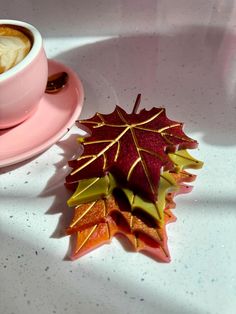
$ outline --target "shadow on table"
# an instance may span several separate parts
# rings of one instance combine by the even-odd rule
[[[24,161],[20,162],[17,163],[12,165],[6,166],[0,168],[0,175],[3,174],[5,174],[20,168],[23,167],[29,163],[33,162],[36,159],[45,152],[45,151],[41,153],[40,153],[35,156]],[[38,163],[37,161],[34,163]]]
[[[72,134],[65,140],[60,140],[57,144],[63,151],[61,155],[62,159],[54,165],[55,167],[55,172],[48,182],[45,188],[38,197],[42,197],[55,196],[54,200],[51,206],[45,214],[51,214],[62,213],[57,227],[52,236],[54,238],[65,236],[65,230],[67,226],[68,226],[73,214],[73,210],[67,206],[67,201],[71,194],[71,192],[66,189],[64,185],[65,180],[65,176],[69,173],[69,168],[67,165],[68,160],[72,159],[77,153],[79,156],[79,146],[77,143],[78,134]]]

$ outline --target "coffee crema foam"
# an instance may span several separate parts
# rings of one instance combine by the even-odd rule
[[[14,26],[10,27],[11,26],[0,25],[0,74],[4,73],[16,65],[26,57],[29,52],[31,48],[31,41],[23,32],[19,30],[14,28]]]

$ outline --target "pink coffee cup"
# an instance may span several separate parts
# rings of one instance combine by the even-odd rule
[[[25,57],[25,58],[16,65],[4,73],[0,74],[0,129],[12,127],[22,122],[31,116],[35,112],[40,101],[44,94],[48,77],[48,64],[46,55],[43,46],[42,38],[38,30],[33,26],[25,22],[13,20],[0,20],[0,25],[17,26],[25,29],[32,39],[32,47],[29,53]]]

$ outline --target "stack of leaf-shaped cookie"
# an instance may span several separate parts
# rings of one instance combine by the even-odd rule
[[[97,113],[90,119],[79,122],[91,130],[91,136],[78,140],[83,144],[84,150],[82,155],[76,159],[68,162],[73,171],[66,177],[66,186],[75,192],[68,201],[68,205],[75,208],[74,216],[70,225],[67,230],[67,234],[74,234],[75,242],[71,257],[74,259],[103,244],[110,242],[114,235],[121,234],[129,241],[134,251],[141,251],[159,260],[168,262],[170,258],[167,244],[166,223],[176,220],[170,209],[175,207],[174,198],[176,194],[189,192],[192,188],[186,184],[194,180],[195,176],[184,170],[190,168],[200,168],[203,164],[191,156],[186,150],[196,148],[198,142],[186,136],[182,128],[184,124],[169,120],[166,116],[164,108],[154,108],[148,111],[144,109],[139,113],[133,112],[129,115],[121,108],[117,106],[112,113],[106,115]]]

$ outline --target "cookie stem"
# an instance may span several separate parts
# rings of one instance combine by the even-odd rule
[[[141,101],[141,94],[138,94],[133,108],[132,114],[136,114]]]

